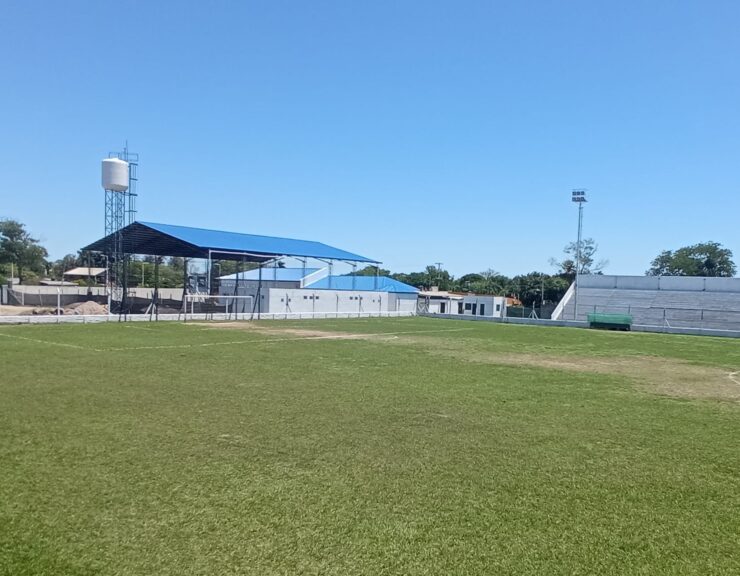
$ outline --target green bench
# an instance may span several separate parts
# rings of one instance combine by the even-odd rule
[[[587,316],[590,328],[620,330],[630,331],[633,320],[632,316],[627,314],[599,313],[589,313]]]

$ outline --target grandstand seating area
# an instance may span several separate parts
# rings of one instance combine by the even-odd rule
[[[578,298],[578,313],[575,312],[575,298],[568,295],[558,319],[586,321],[588,314],[593,312],[631,314],[635,325],[680,328],[695,328],[719,330],[740,330],[740,279],[671,278],[669,282],[660,282],[660,278],[613,276],[583,276],[579,278]]]

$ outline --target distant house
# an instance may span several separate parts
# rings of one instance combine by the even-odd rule
[[[419,311],[434,314],[446,314],[466,316],[506,317],[506,298],[501,296],[482,295],[434,290],[429,291],[420,291],[418,297],[419,301],[418,306]]]

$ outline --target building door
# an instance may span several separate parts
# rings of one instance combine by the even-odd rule
[[[440,305],[440,313],[442,314],[446,313],[446,304],[445,302],[441,302]]]
[[[464,313],[463,310],[463,302],[461,301],[459,302],[458,303],[458,311],[457,313],[461,315]]]
[[[477,305],[477,303],[473,303],[472,306],[471,311],[472,309],[472,315],[476,315]]]
[[[486,314],[484,314],[485,308],[485,306],[482,302],[480,305],[480,309],[479,314],[482,316]]]

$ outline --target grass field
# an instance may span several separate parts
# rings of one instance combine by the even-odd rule
[[[587,575],[740,574],[740,373],[740,344],[737,340],[500,325],[416,318],[239,324],[129,324],[0,327],[0,574],[138,574],[507,575]]]

